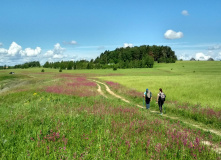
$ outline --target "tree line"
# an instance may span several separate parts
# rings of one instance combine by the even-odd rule
[[[76,61],[72,61],[50,62],[46,62],[42,67],[49,68],[72,69],[92,69],[119,68],[152,68],[155,60],[159,63],[175,63],[177,59],[175,53],[170,47],[166,46],[158,46],[154,45],[152,46],[146,45],[142,45],[144,46],[137,47],[117,48],[113,51],[109,51],[107,50],[103,53],[102,53],[94,60],[89,61],[85,60]]]
[[[152,68],[154,64],[155,61],[159,63],[175,63],[177,59],[175,53],[170,47],[166,46],[157,46],[155,45],[151,46],[147,45],[144,45],[140,46],[130,47],[122,48],[124,47],[118,48],[114,49],[116,50],[111,51],[107,50],[99,55],[95,60],[91,59],[90,61],[86,60],[72,61],[48,62],[48,61],[42,66],[45,68],[69,69],[67,70],[75,69],[95,69],[116,68]],[[40,63],[38,61],[32,61],[34,62],[29,62],[22,64],[16,65],[12,68],[23,68],[36,67],[40,67]]]
[[[0,69],[6,69],[19,68],[26,69],[24,68],[37,67],[41,67],[40,62],[38,61],[34,61],[30,62],[27,62],[23,64],[19,64],[14,66],[9,66],[3,65],[5,66],[0,66]]]
[[[41,67],[40,62],[38,61],[33,61],[31,62],[27,62],[23,64],[19,64],[14,66],[14,68],[20,68],[25,69],[23,68],[37,67]]]

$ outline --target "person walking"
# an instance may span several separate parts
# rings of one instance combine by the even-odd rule
[[[145,98],[146,108],[147,109],[151,108],[150,107],[150,101],[152,101],[152,94],[147,88],[146,91],[144,93],[143,98]]]
[[[164,103],[166,96],[163,92],[162,88],[160,88],[159,91],[160,91],[157,96],[157,102],[155,103],[158,103],[161,116],[163,114],[162,111],[162,107]]]

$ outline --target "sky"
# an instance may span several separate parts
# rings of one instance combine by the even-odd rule
[[[217,0],[119,0],[0,0],[0,65],[14,65],[32,61],[39,61],[42,65],[47,61],[51,62],[77,60],[89,60],[94,59],[106,50],[112,50],[122,47],[130,47],[144,45],[152,45],[169,46],[174,51],[178,59],[188,60],[194,58],[197,60],[206,60],[210,58],[217,60],[221,60],[221,13],[220,11],[221,1]]]

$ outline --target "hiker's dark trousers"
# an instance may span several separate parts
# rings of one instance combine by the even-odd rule
[[[164,101],[158,101],[159,109],[162,114],[162,107],[164,103]]]

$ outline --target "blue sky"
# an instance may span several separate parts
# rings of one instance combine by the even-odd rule
[[[220,11],[221,1],[217,0],[166,0],[76,0],[0,0],[0,18],[1,22],[0,29],[0,65],[11,65],[20,64],[31,61],[40,61],[42,65],[47,61],[52,61],[89,59],[94,59],[106,50],[113,50],[120,47],[147,45],[166,45],[171,47],[179,59],[189,60],[191,57],[201,60],[205,60],[211,57],[217,60],[221,60],[221,15]]]

